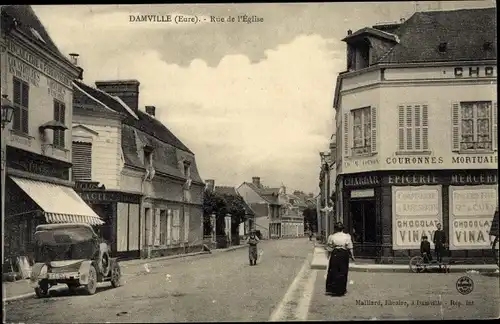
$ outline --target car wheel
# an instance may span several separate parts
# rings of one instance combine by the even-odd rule
[[[116,263],[112,266],[111,273],[111,284],[113,288],[119,287],[121,284],[121,270],[118,264]]]
[[[91,265],[89,269],[88,278],[88,283],[85,285],[84,285],[86,292],[88,295],[92,295],[95,294],[97,286],[97,272],[94,265]]]

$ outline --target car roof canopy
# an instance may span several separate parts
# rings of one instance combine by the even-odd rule
[[[45,245],[58,245],[73,244],[91,240],[97,236],[97,235],[89,224],[50,224],[46,225],[40,225],[36,227],[35,238],[38,244]]]

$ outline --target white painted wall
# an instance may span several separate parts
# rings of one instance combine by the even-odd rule
[[[372,72],[346,79],[340,94],[340,112],[338,117],[340,121],[337,125],[337,131],[342,133],[341,140],[342,165],[338,169],[343,173],[353,173],[377,170],[448,169],[496,169],[498,165],[497,158],[497,150],[489,152],[470,154],[452,152],[452,103],[463,101],[497,101],[496,66],[492,67],[486,76],[484,66],[479,69],[479,77],[469,75],[469,66],[460,66],[463,77],[457,77],[455,72],[456,66],[444,66],[446,67],[397,68],[385,70],[385,81],[374,81],[371,86],[366,86],[368,76],[378,77]],[[353,109],[371,106],[377,107],[377,154],[361,157],[347,156],[344,148],[345,140],[344,119]],[[398,150],[398,105],[413,105],[416,104],[428,105],[429,153],[401,154]],[[473,161],[472,157],[488,157],[487,162]],[[349,122],[349,132],[352,132],[352,121]],[[403,158],[402,163],[396,162],[395,158]],[[359,88],[351,86],[359,82]],[[415,159],[419,157],[429,159]],[[493,136],[498,136],[495,131]]]
[[[84,141],[90,139],[92,143],[92,181],[97,181],[105,185],[106,189],[120,189],[121,171],[121,123],[115,120],[98,118],[81,116],[75,116],[73,124],[73,132],[74,140],[80,140]]]
[[[54,119],[54,98],[65,104],[65,123],[67,127],[71,128],[72,112],[72,102],[73,94],[71,80],[75,77],[58,65],[59,59],[34,49],[28,42],[22,43],[18,40],[7,39],[1,38],[1,45],[7,49],[0,51],[1,93],[8,95],[9,100],[13,101],[13,77],[15,76],[29,84],[29,93],[28,134],[22,134],[12,130],[13,122],[5,127],[5,137],[1,139],[6,141],[6,145],[14,147],[37,154],[42,154],[42,144],[53,144],[53,130],[46,130],[41,134],[39,130],[39,126]],[[71,162],[71,133],[69,129],[66,133],[64,149],[57,149],[50,146],[44,146],[44,155],[62,161]],[[60,76],[56,79],[48,74],[41,67],[45,65],[46,69]],[[21,55],[31,55],[31,62],[26,61]]]

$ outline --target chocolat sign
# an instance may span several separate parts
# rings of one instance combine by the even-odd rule
[[[450,226],[449,230],[450,244],[450,250],[467,249],[486,249],[490,248],[489,232],[491,226],[491,222],[498,202],[498,193],[496,185],[484,185],[480,186],[449,186],[450,206]]]
[[[410,249],[418,249],[423,235],[427,235],[431,242],[437,223],[441,223],[442,219],[441,198],[441,185],[433,186],[420,186],[416,187],[406,186],[401,187],[395,186],[392,187],[393,241],[393,250]]]

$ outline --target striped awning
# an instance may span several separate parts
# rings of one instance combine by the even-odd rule
[[[105,223],[100,218],[83,200],[72,188],[45,182],[9,176],[43,211],[48,223],[85,223],[91,225],[100,225]]]
[[[79,215],[63,214],[49,213],[45,213],[45,216],[48,223],[85,223],[91,225],[101,225],[105,223],[99,218],[98,218],[91,216]]]

